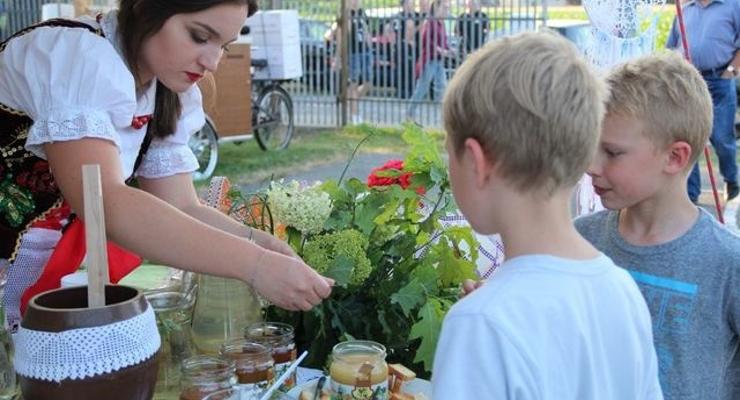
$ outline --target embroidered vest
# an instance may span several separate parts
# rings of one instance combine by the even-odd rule
[[[48,162],[36,156],[24,148],[33,120],[23,112],[0,103],[0,259],[14,260],[20,244],[21,237],[35,222],[45,218],[50,213],[62,205],[63,199],[49,168]],[[54,19],[30,27],[18,32],[0,44],[0,53],[5,49],[9,41],[40,27],[63,27],[87,29],[100,36],[104,36],[102,31],[84,23],[72,20]],[[135,172],[151,142],[151,136],[148,130],[134,167]]]

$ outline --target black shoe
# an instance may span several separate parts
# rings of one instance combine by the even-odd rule
[[[726,186],[725,201],[729,201],[737,197],[740,192],[740,187],[737,182],[728,182],[727,181]]]

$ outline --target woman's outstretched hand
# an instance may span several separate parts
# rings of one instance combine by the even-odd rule
[[[332,279],[321,276],[299,258],[294,256],[289,256],[268,250],[264,250],[248,281],[257,291],[261,295],[274,304],[287,310],[299,310],[308,311],[330,295],[334,283]]]
[[[252,228],[252,233],[253,235],[252,240],[258,245],[266,249],[291,257],[298,258],[296,253],[288,243],[267,232],[258,229]]]

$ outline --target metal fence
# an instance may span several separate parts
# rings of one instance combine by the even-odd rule
[[[330,0],[316,1],[294,0],[270,0],[261,2],[261,9],[297,9],[300,17],[300,36],[304,74],[302,78],[287,85],[295,104],[297,126],[339,126],[350,123],[365,122],[381,125],[396,125],[410,119],[424,126],[441,126],[439,104],[446,82],[470,53],[492,39],[524,31],[536,30],[546,22],[546,0],[449,0],[443,1],[407,0]]]
[[[260,9],[297,9],[300,17],[299,25],[303,78],[285,84],[295,103],[296,122],[298,126],[333,127],[359,122],[366,122],[378,125],[395,125],[411,119],[424,126],[441,126],[439,106],[446,82],[469,53],[494,38],[538,28],[546,22],[546,0],[261,0]],[[73,5],[77,8],[84,7],[90,12],[104,11],[115,6],[117,0],[70,0],[53,2],[48,0],[0,0],[0,39],[4,39],[12,33],[41,19],[43,5],[49,3]]]
[[[0,41],[4,40],[13,33],[26,27],[42,20],[42,11],[47,4],[46,10],[50,16],[70,16],[66,12],[65,6],[72,6],[75,14],[100,12],[115,7],[117,0],[87,0],[83,1],[65,0],[58,1],[48,0],[0,0]]]

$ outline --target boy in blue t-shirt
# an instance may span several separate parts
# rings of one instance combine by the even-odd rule
[[[645,57],[629,62],[613,71],[608,78],[611,89],[599,150],[589,171],[595,190],[608,210],[578,219],[574,222],[579,232],[618,265],[627,269],[638,284],[650,308],[662,389],[666,399],[677,400],[740,399],[737,355],[740,326],[740,238],[717,223],[711,215],[692,204],[685,189],[687,176],[707,141],[712,128],[712,101],[706,85],[698,71],[678,55],[671,53]]]

